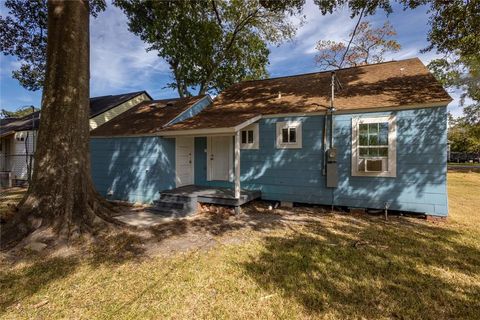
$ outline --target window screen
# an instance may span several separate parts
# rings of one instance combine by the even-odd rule
[[[388,122],[381,122],[379,123],[365,123],[359,124],[358,133],[358,151],[359,153],[358,170],[363,172],[368,171],[377,172],[388,171]]]

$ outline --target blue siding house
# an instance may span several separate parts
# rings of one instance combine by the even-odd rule
[[[98,191],[108,198],[147,203],[157,199],[160,191],[192,185],[229,188],[237,199],[243,190],[258,190],[265,200],[351,207],[400,210],[436,216],[448,216],[448,205],[446,183],[447,116],[446,106],[452,99],[417,58],[337,70],[335,74],[322,72],[238,83],[227,89],[214,100],[204,97],[177,99],[169,106],[161,107],[135,108],[93,131],[91,140],[92,174]],[[342,85],[332,97],[332,77]]]

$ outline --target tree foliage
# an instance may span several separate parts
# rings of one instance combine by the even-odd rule
[[[431,14],[430,23],[432,27],[428,37],[430,44],[424,51],[429,50],[436,49],[438,53],[444,54],[442,58],[434,60],[428,66],[444,86],[461,89],[463,93],[461,97],[461,106],[467,97],[474,101],[470,108],[464,108],[467,113],[471,110],[478,109],[480,104],[480,0],[462,1],[456,0],[454,1],[432,1],[430,9]]]
[[[367,15],[371,15],[375,14],[378,9],[385,11],[387,13],[393,12],[391,1],[387,0],[314,0],[314,3],[318,6],[320,10],[323,15],[330,14],[332,13],[340,7],[348,7],[351,13],[351,18],[357,16],[361,13]]]
[[[422,49],[421,52],[434,51],[444,56],[429,63],[429,67],[434,74],[445,86],[459,88],[463,91],[461,104],[467,97],[474,100],[473,108],[478,107],[480,97],[480,0],[396,0],[403,6],[404,10],[417,8],[421,6],[427,6],[429,15],[428,21],[430,28],[427,37],[429,43],[427,47]],[[340,7],[349,7],[352,17],[375,14],[377,10],[382,10],[388,14],[393,12],[390,1],[386,0],[369,1],[365,0],[314,0],[323,14],[331,13]],[[337,44],[333,49],[337,51],[346,50]]]
[[[14,111],[10,111],[3,109],[0,110],[0,118],[18,118],[23,117],[32,113],[36,111],[39,111],[40,109],[33,106],[23,106],[18,108]]]
[[[6,55],[16,56],[21,62],[19,69],[13,71],[12,76],[19,81],[21,85],[29,90],[37,90],[41,88],[44,80],[45,60],[47,33],[47,23],[46,0],[19,1],[15,0],[6,0],[5,7],[9,9],[9,15],[0,17],[0,50]]]
[[[13,78],[18,80],[21,86],[29,90],[35,91],[41,89],[44,81],[46,64],[47,26],[47,0],[6,0],[4,5],[8,10],[8,14],[4,16],[0,16],[0,51],[5,55],[15,56],[20,62],[20,67],[12,72]],[[105,9],[106,5],[104,0],[90,0],[90,12],[95,18],[100,11]]]
[[[449,125],[448,138],[450,142],[452,152],[480,153],[480,107],[477,105],[466,106],[464,110],[465,115],[456,119],[449,115]]]
[[[266,77],[269,52],[267,43],[278,44],[294,35],[295,27],[287,18],[288,15],[298,13],[304,0],[293,0],[282,2],[267,0],[243,0],[221,1],[216,0],[178,1],[117,0],[113,2],[124,11],[129,19],[129,29],[150,45],[149,50],[156,50],[159,56],[167,61],[171,69],[174,81],[168,85],[178,90],[180,96],[191,96],[191,91],[197,89],[199,94],[211,91],[218,91],[238,81]]]
[[[397,34],[393,27],[389,22],[385,22],[383,26],[378,28],[373,28],[369,22],[360,22],[357,28],[351,31],[349,36],[352,40],[349,48],[346,42],[338,42],[330,40],[321,40],[317,42],[316,48],[319,52],[315,58],[316,63],[322,69],[326,69],[357,66],[372,63],[378,63],[384,61],[385,54],[389,52],[395,52],[401,49],[400,44],[392,38]]]

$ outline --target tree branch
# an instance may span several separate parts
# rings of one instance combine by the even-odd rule
[[[354,38],[358,27],[363,16],[365,9],[365,7],[363,7],[361,12],[360,12],[358,20],[355,27],[353,31],[349,42],[340,62],[339,67],[340,65],[339,69],[342,67],[345,57],[350,48],[352,42]]]
[[[213,0],[211,1],[212,5],[217,21],[220,26],[221,27],[223,28],[221,19],[217,8],[215,0]]]
[[[224,58],[231,48],[236,39],[239,32],[246,26],[248,22],[258,14],[259,10],[258,7],[256,10],[247,15],[244,19],[239,21],[236,25],[228,42],[228,43],[222,51],[220,56],[213,64],[212,70],[209,71],[207,75],[200,91],[199,94],[202,94],[206,92],[208,84],[211,80],[212,76],[218,67],[220,63]]]

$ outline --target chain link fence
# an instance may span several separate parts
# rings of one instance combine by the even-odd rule
[[[31,177],[33,165],[33,155],[17,154],[13,155],[0,155],[0,187],[7,187],[23,185],[27,184]]]

